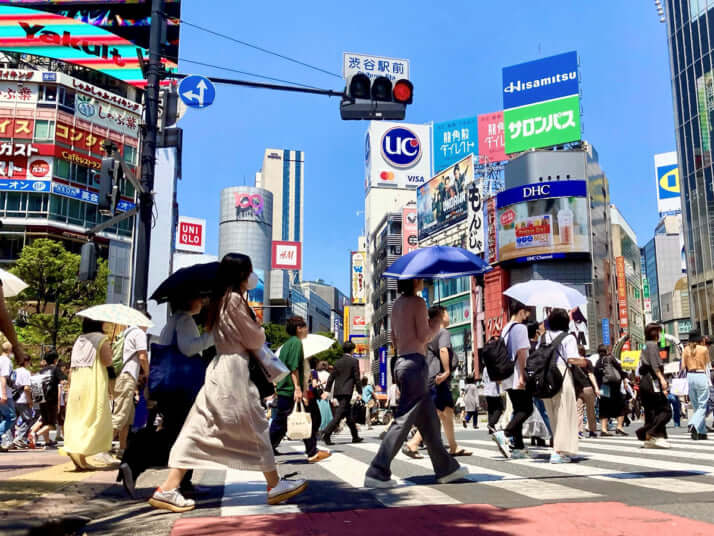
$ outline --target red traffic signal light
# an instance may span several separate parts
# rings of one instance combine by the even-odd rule
[[[413,97],[413,84],[409,81],[405,79],[401,79],[394,84],[393,91],[393,95],[394,101],[406,104],[411,104]]]

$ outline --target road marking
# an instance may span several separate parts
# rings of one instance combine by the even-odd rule
[[[271,506],[267,504],[267,491],[265,478],[261,472],[230,469],[226,471],[223,495],[221,502],[220,516],[260,515],[294,513],[301,512],[297,504],[283,504]]]
[[[557,500],[590,499],[601,496],[597,494],[576,488],[541,480],[533,479],[516,474],[487,468],[476,464],[471,461],[471,457],[463,457],[458,459],[459,463],[469,469],[471,473],[467,479],[480,484],[490,486],[538,500]],[[433,469],[428,457],[422,459],[414,459],[400,456],[398,461],[407,463],[428,469]],[[372,444],[363,444],[353,445],[359,449],[376,452],[379,446]]]
[[[639,458],[642,457],[650,459],[654,456],[659,456],[665,458],[698,460],[714,463],[714,449],[708,449],[700,447],[695,450],[689,446],[683,447],[674,443],[672,449],[643,449],[640,442],[635,443],[623,441],[598,440],[581,440],[580,445],[582,450],[597,449],[631,454]]]

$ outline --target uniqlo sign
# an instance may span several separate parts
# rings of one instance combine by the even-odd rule
[[[179,217],[176,238],[176,249],[182,251],[194,252],[201,253],[205,253],[205,240],[206,220],[186,217]]]
[[[276,241],[272,241],[272,258],[271,269],[278,270],[302,270],[302,259],[301,242]]]

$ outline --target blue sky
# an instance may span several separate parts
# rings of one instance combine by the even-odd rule
[[[658,218],[652,154],[675,150],[671,87],[665,25],[660,24],[652,2],[609,0],[586,2],[530,0],[491,2],[480,1],[342,2],[238,2],[231,0],[183,1],[182,19],[296,58],[340,74],[343,50],[410,59],[416,100],[407,110],[407,122],[442,121],[501,109],[501,67],[575,49],[580,54],[584,137],[597,148],[601,165],[609,178],[611,197],[636,232],[641,246],[651,237]],[[219,193],[222,188],[252,182],[266,147],[298,149],[305,151],[305,219],[304,278],[321,278],[348,291],[348,252],[353,249],[363,226],[363,167],[365,122],[346,122],[339,119],[339,100],[330,98],[219,85],[214,105],[204,110],[189,110],[179,125],[184,128],[183,180],[179,183],[178,198],[181,214],[208,219],[207,252],[217,254]],[[182,29],[180,57],[326,88],[342,89],[341,79],[295,65],[184,25]],[[182,62],[180,72],[235,78],[248,77]]]

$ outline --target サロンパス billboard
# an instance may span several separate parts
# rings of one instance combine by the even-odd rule
[[[580,104],[578,94],[550,101],[533,104],[504,111],[505,138],[505,154],[510,154],[535,148],[548,147],[581,140]]]
[[[434,173],[440,172],[471,154],[478,154],[478,120],[476,116],[443,122],[433,124],[433,133]]]
[[[419,234],[419,241],[466,218],[468,213],[466,190],[466,185],[474,180],[473,155],[469,155],[459,162],[437,174],[427,183],[417,188],[417,203]]]
[[[431,174],[431,153],[430,144],[431,140],[430,129],[429,125],[420,125],[379,121],[372,121],[367,132],[365,143],[366,185],[367,190],[373,187],[386,188],[416,188],[425,182]]]
[[[557,99],[562,97],[575,95],[579,94],[578,64],[577,53],[572,51],[504,68],[502,72],[504,109],[516,108],[535,103]]]
[[[366,261],[366,253],[361,251],[351,253],[351,303],[354,305],[366,304],[366,279],[365,275]]]
[[[543,260],[564,257],[569,254],[589,253],[590,247],[586,181],[563,181],[531,184],[503,191],[497,195],[497,211],[496,215],[498,262],[513,260]]]
[[[479,157],[485,162],[499,162],[507,159],[505,151],[504,115],[502,111],[492,113],[478,115],[478,145]]]
[[[654,155],[655,173],[657,184],[657,195],[658,211],[660,214],[681,211],[681,203],[680,180],[676,152],[670,152]]]

